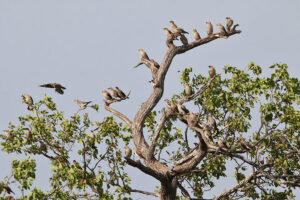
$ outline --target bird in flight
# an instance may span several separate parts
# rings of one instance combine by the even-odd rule
[[[56,92],[60,94],[64,94],[64,93],[63,89],[67,89],[65,87],[58,83],[50,83],[46,84],[40,85],[40,87],[53,88],[54,88]]]

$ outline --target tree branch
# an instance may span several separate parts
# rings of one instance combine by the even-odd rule
[[[105,105],[105,109],[122,120],[130,127],[132,126],[132,122],[124,115],[118,111],[110,107],[108,103],[104,100],[105,104],[103,105]]]

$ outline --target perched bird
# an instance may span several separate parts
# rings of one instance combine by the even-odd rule
[[[40,87],[53,88],[54,88],[56,92],[60,94],[64,94],[64,93],[63,89],[67,89],[65,87],[58,83],[50,83],[46,84],[40,85]]]
[[[126,158],[130,158],[132,155],[132,150],[127,146],[125,146],[125,156]]]
[[[177,110],[177,105],[173,102],[167,99],[164,100],[167,106],[167,108],[174,112],[178,111]]]
[[[32,139],[32,135],[30,130],[28,129],[27,128],[25,135],[26,133],[26,138],[27,140],[31,140]]]
[[[213,33],[213,27],[210,21],[207,21],[206,24],[206,30],[208,35],[214,34]]]
[[[218,133],[219,132],[217,126],[215,119],[213,118],[212,118],[209,114],[208,119],[209,126],[213,128],[213,131]]]
[[[33,104],[33,100],[31,96],[27,94],[23,94],[21,95],[22,97],[24,102],[28,105],[27,109],[30,110],[32,110],[32,107],[31,107]]]
[[[188,115],[187,120],[188,124],[193,125],[191,126],[195,126],[197,124],[198,120],[198,116],[192,112],[189,112]]]
[[[15,194],[9,186],[5,185],[3,185],[3,189],[4,189],[6,193],[11,194],[11,193]]]
[[[219,24],[216,24],[221,34],[226,35],[227,33],[227,32],[222,24],[218,23]]]
[[[180,35],[178,34],[173,33],[167,28],[163,28],[163,30],[164,30],[166,34],[168,39],[171,40],[179,40],[176,38]]]
[[[93,131],[91,131],[89,135],[89,136],[93,141],[95,139],[95,135]]]
[[[211,141],[213,141],[212,135],[208,128],[206,127],[204,127],[204,133],[205,137],[209,139]]]
[[[175,22],[171,20],[170,23],[171,30],[175,33],[184,34],[188,34],[188,32],[187,32],[181,28],[177,27],[178,26],[174,23]]]
[[[5,135],[7,140],[11,140],[12,138],[11,132],[8,130],[4,130]]]
[[[104,90],[103,89],[102,93],[104,97],[108,100],[113,100],[112,96],[106,91]]]
[[[185,95],[188,96],[192,95],[192,88],[190,87],[191,86],[186,83],[184,83],[184,85]]]
[[[117,93],[119,98],[124,99],[126,98],[126,96],[124,92],[120,89],[118,87],[114,87],[117,89],[115,90]]]
[[[89,136],[91,140],[89,140],[89,143],[92,148],[96,148],[95,143],[95,135],[93,131],[91,131],[89,135]]]
[[[231,29],[232,24],[233,26],[233,21],[230,17],[226,17],[227,22],[226,25],[228,31],[232,30]]]
[[[178,111],[179,113],[184,115],[190,112],[189,111],[184,105],[178,103],[177,106]]]
[[[40,150],[44,152],[47,152],[47,147],[45,143],[41,142],[40,143]]]
[[[180,35],[180,39],[184,46],[188,45],[188,41],[186,37],[182,34]]]
[[[225,149],[229,149],[225,143],[219,138],[218,141],[218,146],[221,148]]]
[[[85,109],[89,103],[93,102],[91,101],[86,102],[80,101],[77,99],[76,99],[73,101],[77,103],[76,104],[81,108],[79,109]]]
[[[116,98],[120,98],[118,95],[117,91],[110,87],[109,86],[108,91],[112,97]]]
[[[200,40],[201,38],[199,34],[196,29],[193,29],[193,36],[195,40]]]
[[[158,69],[159,69],[160,65],[153,59],[150,60],[150,61],[152,65],[153,66]]]
[[[251,150],[250,145],[246,142],[244,138],[241,138],[239,142],[239,144],[243,150],[247,151]]]
[[[149,58],[146,52],[142,49],[138,49],[139,52],[142,60],[143,59],[149,60]]]
[[[73,160],[73,166],[78,169],[78,170],[83,171],[82,167],[80,165],[76,160]]]
[[[209,67],[208,65],[209,69],[208,72],[211,78],[215,76],[216,75],[216,71],[214,67],[210,65]]]

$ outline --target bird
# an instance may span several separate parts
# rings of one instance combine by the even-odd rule
[[[110,88],[109,86],[108,91],[112,97],[116,98],[120,98],[118,95],[117,91],[115,90],[111,87]]]
[[[11,140],[12,139],[12,135],[10,131],[8,130],[4,130],[5,135],[7,140]]]
[[[178,103],[177,106],[177,110],[178,108],[179,113],[184,115],[190,112],[189,111],[184,105]]]
[[[6,193],[11,194],[11,193],[15,194],[9,186],[5,185],[3,185],[3,187]]]
[[[208,35],[214,34],[213,33],[213,27],[210,21],[207,21],[206,24],[206,30]]]
[[[139,52],[142,60],[143,59],[149,60],[149,58],[146,52],[142,49],[138,49]]]
[[[204,127],[204,134],[206,137],[206,138],[210,139],[211,142],[213,140],[212,135],[208,128],[206,127]]]
[[[195,40],[200,40],[201,38],[199,34],[196,29],[193,29],[193,36]]]
[[[22,95],[23,101],[28,105],[27,109],[29,110],[32,110],[33,100],[31,96],[27,94],[22,94],[21,97]]]
[[[186,37],[182,34],[180,35],[180,39],[184,46],[188,45],[188,41]]]
[[[104,97],[108,100],[113,100],[112,96],[106,91],[104,90],[103,89],[102,93]]]
[[[77,100],[79,99],[74,99],[74,103],[75,101],[76,103],[80,108],[81,109],[85,109],[89,103],[93,102],[91,101],[85,102]]]
[[[192,88],[190,87],[191,86],[186,83],[184,83],[184,85],[185,95],[188,96],[192,95]]]
[[[225,143],[219,138],[218,141],[218,146],[221,148],[225,149],[229,149]]]
[[[79,170],[79,171],[83,171],[83,170],[79,163],[75,160],[73,160],[73,166]]]
[[[210,65],[209,67],[208,65],[209,69],[208,72],[211,78],[215,76],[216,75],[216,71],[214,67]]]
[[[171,20],[170,23],[171,30],[175,33],[186,34],[188,34],[188,32],[187,32],[181,28],[177,27],[178,26],[174,23],[175,22]]]
[[[50,83],[46,84],[40,85],[40,87],[53,88],[54,88],[56,92],[60,94],[64,94],[64,93],[63,89],[67,89],[65,87],[58,83]]]
[[[208,115],[208,118],[209,126],[213,128],[213,130],[217,132],[218,134],[218,130],[217,125],[215,120],[212,116]]]
[[[89,135],[89,136],[93,141],[95,139],[95,135],[93,131],[91,131]]]
[[[227,35],[227,32],[222,24],[218,23],[219,24],[216,24],[221,34],[226,35]]]
[[[154,59],[151,59],[150,61],[152,65],[153,66],[158,69],[160,66]]]
[[[243,150],[247,151],[251,150],[250,146],[249,145],[245,140],[244,138],[243,138],[239,140],[239,144]]]
[[[120,89],[117,87],[115,87],[115,90],[118,94],[119,98],[124,99],[129,97],[126,97],[125,93]]]
[[[174,112],[178,111],[177,110],[177,105],[173,102],[167,99],[164,100],[167,106],[167,108]]]
[[[47,152],[47,146],[44,144],[46,143],[40,142],[40,150],[44,152]]]
[[[132,155],[132,150],[127,146],[125,146],[125,156],[126,158],[130,158]]]
[[[95,135],[93,131],[91,131],[89,135],[89,136],[91,140],[89,140],[89,143],[92,148],[96,148],[95,143]]]
[[[26,138],[27,140],[31,140],[32,139],[32,135],[30,130],[28,129],[27,128],[25,135],[26,133]]]
[[[163,28],[163,30],[164,30],[166,34],[168,39],[173,40],[179,40],[176,38],[180,35],[178,34],[173,33],[167,28]]]
[[[188,115],[188,119],[187,117],[188,124],[192,124],[190,125],[195,126],[197,124],[198,120],[198,116],[192,112],[189,112]]]
[[[233,21],[230,17],[226,17],[227,22],[226,25],[228,31],[232,30],[231,29],[232,24],[233,26]]]

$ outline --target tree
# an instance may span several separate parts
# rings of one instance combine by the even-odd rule
[[[214,183],[221,177],[225,177],[226,163],[230,162],[235,165],[234,171],[237,185],[213,197],[213,199],[238,199],[244,197],[256,199],[284,199],[293,197],[292,189],[299,187],[299,147],[300,113],[298,109],[300,104],[300,83],[298,79],[290,77],[286,64],[275,64],[270,67],[274,72],[268,77],[261,77],[262,68],[251,62],[246,71],[230,66],[225,66],[223,74],[211,73],[207,75],[191,75],[192,68],[183,69],[180,82],[192,90],[173,95],[172,99],[166,101],[166,107],[159,111],[154,110],[163,95],[166,75],[174,57],[192,49],[220,38],[226,39],[233,35],[241,33],[235,24],[232,28],[220,29],[220,33],[209,34],[207,37],[187,43],[183,30],[177,27],[173,28],[174,33],[168,32],[167,44],[168,49],[160,65],[148,57],[144,51],[140,50],[141,60],[136,66],[145,65],[151,70],[153,90],[149,98],[141,105],[133,120],[110,106],[126,99],[130,95],[110,97],[104,101],[105,109],[124,122],[119,122],[112,116],[107,117],[102,121],[91,122],[87,112],[81,116],[79,112],[68,118],[64,117],[64,113],[56,109],[56,105],[49,96],[31,105],[27,115],[19,117],[20,124],[16,125],[10,124],[5,135],[1,135],[3,151],[25,155],[29,158],[22,161],[14,160],[12,164],[12,175],[0,184],[0,191],[5,196],[10,183],[16,182],[20,187],[22,199],[130,199],[130,194],[136,192],[159,197],[164,200],[202,198],[206,191],[214,187]],[[158,180],[161,184],[155,192],[137,190],[130,187],[131,179],[123,169],[127,164]],[[51,186],[48,192],[32,187],[32,182],[35,178],[36,161],[31,156],[40,155],[50,160],[52,173],[49,181]],[[135,156],[131,155],[131,149],[126,147],[126,153],[120,146],[127,146],[133,140]],[[179,37],[184,45],[177,46],[172,42]],[[194,102],[188,109],[184,106],[187,102]],[[182,124],[187,127],[184,132],[178,127]],[[81,159],[74,159],[74,153],[79,155]],[[198,141],[191,146],[191,141]],[[181,196],[176,190],[181,190]],[[93,106],[97,111],[98,105]]]

